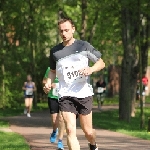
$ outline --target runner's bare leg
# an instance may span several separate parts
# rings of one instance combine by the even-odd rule
[[[77,141],[76,132],[76,115],[74,113],[68,112],[61,112],[64,120],[67,134],[67,144],[69,148],[69,150],[80,150],[80,147],[78,139]]]

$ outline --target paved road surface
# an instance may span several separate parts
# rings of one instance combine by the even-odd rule
[[[28,118],[24,115],[7,118],[10,122],[12,131],[16,132],[24,136],[28,143],[30,144],[31,150],[56,150],[56,144],[51,144],[49,141],[49,137],[52,130],[50,123],[49,110],[45,110],[45,111],[33,113],[31,118]],[[129,136],[122,134],[110,131],[99,129],[100,130],[96,130],[97,136],[97,142],[99,149],[100,150],[150,150],[150,141],[144,140],[143,140]],[[77,131],[77,136],[79,140],[81,146],[81,150],[88,150],[87,142],[81,129],[79,125],[78,124]],[[109,109],[109,110],[117,108],[117,106],[105,106],[104,105],[103,110],[105,110]],[[65,148],[65,150],[68,150],[66,143],[66,132],[63,140]],[[98,111],[97,108],[93,108],[93,111]]]

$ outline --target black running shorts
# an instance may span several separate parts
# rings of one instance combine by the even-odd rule
[[[34,96],[32,95],[25,95],[25,98],[34,98]]]
[[[48,96],[48,105],[50,110],[50,114],[59,113],[59,106],[58,99],[53,98],[49,98]]]
[[[67,96],[65,96],[59,99],[59,105],[60,111],[69,112],[74,113],[75,115],[79,114],[86,115],[90,114],[90,113],[92,110],[92,105],[93,97],[91,96],[83,98],[79,98]]]

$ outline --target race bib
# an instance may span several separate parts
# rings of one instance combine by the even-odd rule
[[[148,86],[146,86],[145,88],[146,92],[148,90]]]
[[[104,88],[100,87],[99,86],[97,92],[99,93],[103,93],[104,92]]]
[[[53,88],[52,92],[53,96],[58,96],[59,84],[60,83],[56,83],[55,82],[56,86],[57,87]]]
[[[26,91],[26,95],[33,95],[33,89],[31,88],[27,88]]]
[[[76,83],[81,82],[85,82],[86,81],[86,77],[79,72],[80,68],[79,70],[79,67],[76,67],[72,66],[70,67],[64,67],[63,71],[64,79],[66,83],[74,83],[72,82]]]

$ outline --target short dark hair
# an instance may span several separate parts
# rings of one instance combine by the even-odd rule
[[[72,20],[73,19],[67,18],[62,18],[58,21],[58,25],[59,25],[67,21],[71,23],[72,27],[76,27],[75,26]]]

